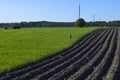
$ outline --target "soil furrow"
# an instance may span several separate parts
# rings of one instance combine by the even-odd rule
[[[116,36],[116,29],[115,31],[111,39],[110,38],[111,42],[109,43],[110,45],[108,51],[107,51],[105,56],[99,65],[95,68],[93,72],[88,79],[88,80],[91,79],[92,80],[97,79],[102,80],[106,74],[111,65],[112,61],[114,57],[114,52],[116,48],[114,45]]]
[[[77,79],[80,80],[78,79],[83,80],[90,74],[91,74],[91,73],[94,69],[95,66],[99,65],[99,64],[105,55],[105,54],[108,49],[109,45],[105,45],[110,43],[109,42],[108,40],[112,37],[112,35],[113,31],[111,31],[105,42],[99,52],[97,53],[95,57],[88,61],[90,62],[87,63],[74,74],[68,78],[68,80],[71,79],[69,80],[75,79],[75,80]],[[103,48],[103,46],[104,46],[104,47]]]
[[[111,76],[113,76],[113,80],[120,80],[120,29],[118,29],[118,45],[117,52],[118,50],[118,55],[115,55],[119,58],[117,58],[118,60],[116,64],[114,65],[115,67],[114,66],[115,72],[114,70],[115,73]]]
[[[107,74],[104,78],[104,80],[113,80],[115,73],[117,70],[117,69],[119,62],[119,55],[120,57],[119,50],[120,50],[119,45],[119,39],[118,41],[119,37],[119,34],[117,29],[117,36],[115,40],[116,40],[116,45],[115,43],[116,47],[116,48],[113,61],[112,60],[112,64]]]
[[[115,28],[115,31],[111,40],[110,47],[106,54],[108,54],[105,60],[105,57],[102,63],[101,61],[101,66],[98,68],[101,70],[98,71],[100,71],[98,75],[96,75],[96,79],[102,79],[100,80],[104,79],[104,78],[108,72],[108,71],[112,65],[112,62],[115,56],[114,55],[116,51],[117,47],[117,41],[116,43],[117,36],[117,32]],[[100,68],[101,68],[102,69],[100,69]]]

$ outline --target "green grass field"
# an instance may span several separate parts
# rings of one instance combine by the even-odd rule
[[[31,62],[42,59],[53,54],[62,50],[68,47],[77,40],[84,35],[96,29],[97,28],[27,28],[29,29],[12,30],[13,29],[7,30],[0,29],[0,72],[2,72],[25,64]],[[69,34],[72,33],[73,37],[72,39],[69,39]]]

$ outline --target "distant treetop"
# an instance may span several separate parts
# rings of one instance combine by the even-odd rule
[[[83,18],[79,18],[75,23],[75,27],[81,27],[85,26],[85,20]]]

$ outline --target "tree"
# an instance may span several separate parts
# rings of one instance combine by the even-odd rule
[[[85,20],[83,18],[79,18],[75,23],[75,26],[78,27],[83,27],[85,24]]]
[[[7,28],[9,27],[5,27],[5,30],[9,29]]]
[[[21,29],[21,27],[19,26],[14,26],[13,29]]]

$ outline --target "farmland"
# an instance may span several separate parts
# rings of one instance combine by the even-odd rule
[[[19,80],[17,79],[24,80],[64,80],[62,79],[67,80],[119,80],[120,78],[120,56],[119,52],[120,48],[119,39],[120,41],[120,33],[119,29],[111,28],[107,28],[103,29],[98,29],[85,37],[81,39],[77,42],[70,48],[60,53],[42,61],[19,69],[4,73],[0,75],[0,79],[7,80],[11,80],[9,79],[15,80]]]
[[[33,62],[37,60],[40,60],[44,58],[52,55],[68,47],[74,43],[77,39],[82,37],[83,35],[92,31],[96,29],[97,28],[27,28],[29,29],[11,30],[13,29],[6,30],[0,29],[0,72],[7,71],[14,68],[24,65],[24,64]],[[69,39],[69,36],[70,32],[73,36],[72,39]]]

